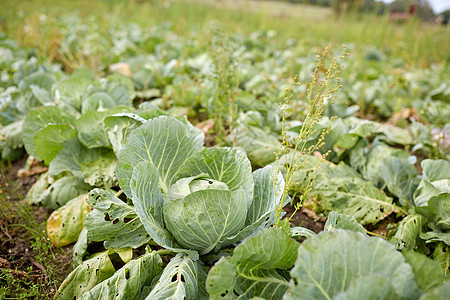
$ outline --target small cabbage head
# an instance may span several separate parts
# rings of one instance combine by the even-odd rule
[[[259,230],[272,224],[276,207],[279,203],[284,185],[284,180],[275,167],[269,166],[252,172],[251,164],[244,152],[238,149],[222,148],[202,148],[197,146],[198,136],[192,128],[171,117],[160,117],[151,120],[131,133],[120,153],[116,173],[121,187],[127,196],[132,199],[137,213],[147,231],[154,241],[163,247],[177,251],[194,251],[204,254],[236,243]]]

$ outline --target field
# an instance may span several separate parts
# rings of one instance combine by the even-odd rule
[[[387,16],[348,14],[336,19],[330,8],[266,1],[223,0],[171,1],[0,1],[0,299],[402,299],[445,299],[450,292],[449,270],[450,218],[450,28],[413,20],[389,24]]]

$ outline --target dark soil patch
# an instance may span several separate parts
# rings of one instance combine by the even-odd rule
[[[313,211],[303,207],[292,216],[291,223],[296,226],[304,227],[313,231],[317,233],[324,230],[324,225],[326,221],[326,217],[320,217],[316,215]],[[283,208],[286,213],[285,218],[289,218],[293,214],[295,210],[293,206],[290,203]]]
[[[46,221],[52,211],[42,206],[31,206],[24,202],[26,194],[36,180],[38,175],[29,175],[18,177],[19,170],[24,168],[28,157],[24,157],[9,166],[1,166],[0,195],[0,284],[3,288],[0,292],[0,298],[4,297],[43,299],[51,298],[59,285],[72,269],[72,247],[55,248],[48,239],[46,233]]]

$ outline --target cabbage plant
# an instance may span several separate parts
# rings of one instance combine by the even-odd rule
[[[276,207],[279,203],[284,185],[284,181],[281,175],[274,167],[268,166],[252,173],[251,165],[245,153],[239,149],[223,148],[206,148],[202,147],[204,138],[203,133],[188,123],[172,117],[162,116],[150,120],[130,134],[119,155],[116,173],[121,188],[132,201],[138,216],[149,235],[160,246],[179,252],[189,253],[195,257],[232,245],[257,231],[272,224]]]

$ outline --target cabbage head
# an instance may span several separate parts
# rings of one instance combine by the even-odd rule
[[[275,208],[279,204],[284,186],[284,181],[280,173],[274,167],[270,166],[252,172],[251,164],[244,152],[238,149],[224,148],[203,148],[204,135],[184,118],[180,120],[172,117],[162,116],[148,121],[130,134],[119,155],[116,173],[121,188],[132,201],[137,214],[151,238],[161,246],[179,252],[198,253],[202,255],[238,242],[273,223]]]

